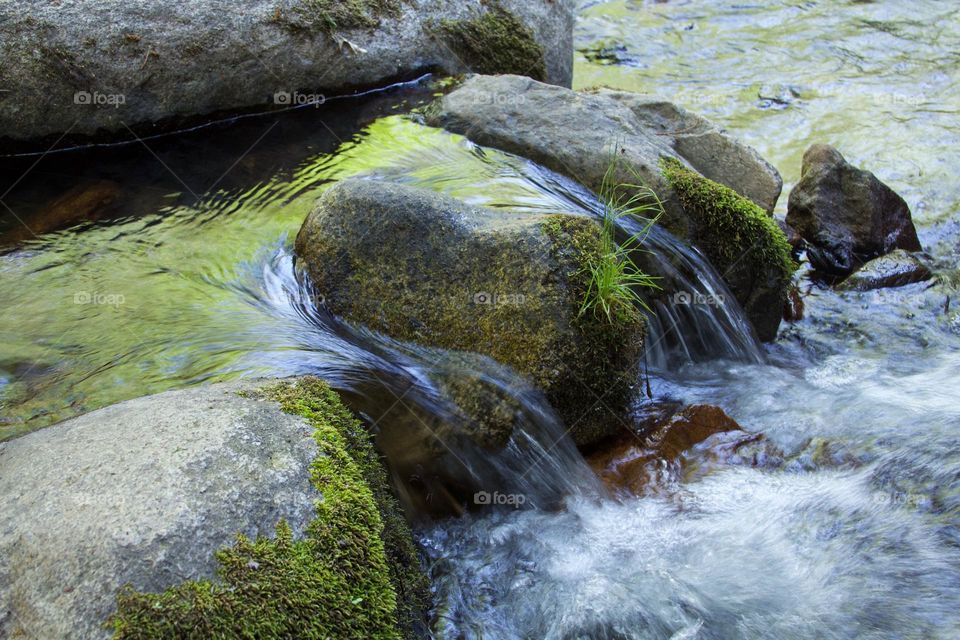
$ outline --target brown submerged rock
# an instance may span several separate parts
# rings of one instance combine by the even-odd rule
[[[52,201],[37,212],[25,219],[0,237],[0,248],[18,245],[41,235],[85,221],[95,221],[103,217],[120,196],[121,188],[118,183],[108,180],[96,180],[77,185]]]
[[[639,434],[626,436],[596,450],[587,456],[587,462],[608,487],[615,491],[624,490],[637,494],[643,493],[647,486],[656,476],[658,466],[677,462],[686,451],[719,433],[741,431],[741,427],[720,408],[712,405],[691,405],[680,409],[675,404],[658,408],[642,427]]]

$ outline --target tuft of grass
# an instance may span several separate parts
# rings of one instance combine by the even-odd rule
[[[639,250],[650,229],[664,212],[662,202],[654,191],[642,183],[642,179],[632,167],[622,165],[615,149],[614,156],[605,173],[599,194],[604,206],[599,249],[588,261],[586,267],[589,278],[587,289],[579,312],[581,316],[589,312],[603,316],[612,324],[624,314],[630,314],[637,306],[652,313],[641,294],[642,289],[660,289],[656,277],[647,274],[637,266],[632,257],[633,252]],[[616,237],[618,222],[625,217],[634,217],[644,221],[644,227],[618,244]],[[619,178],[625,171],[629,176],[625,182]]]

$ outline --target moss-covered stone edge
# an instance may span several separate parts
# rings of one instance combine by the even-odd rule
[[[127,587],[117,595],[117,611],[108,622],[116,638],[352,638],[397,639],[415,637],[429,598],[427,581],[421,570],[413,538],[389,486],[385,470],[366,430],[328,385],[316,377],[274,383],[244,395],[277,402],[284,412],[304,417],[312,425],[319,451],[311,467],[311,480],[324,497],[316,503],[317,515],[301,540],[295,540],[289,526],[282,520],[277,526],[275,539],[260,535],[254,542],[240,534],[234,546],[217,551],[219,581],[189,581],[158,594],[141,594]]]
[[[523,75],[541,81],[546,81],[547,75],[544,49],[537,41],[531,29],[512,13],[496,2],[484,1],[485,11],[478,16],[465,20],[441,20],[434,25],[433,30],[472,72],[480,74],[510,74]]]
[[[723,275],[741,264],[758,274],[773,269],[779,286],[784,292],[798,266],[792,257],[792,249],[785,235],[773,218],[758,205],[726,186],[706,178],[685,166],[676,158],[660,158],[661,173],[676,194],[683,209],[693,218],[694,228],[691,240],[704,251],[716,269]]]

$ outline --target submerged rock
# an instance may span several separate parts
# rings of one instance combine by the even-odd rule
[[[580,312],[587,288],[589,262],[599,249],[600,225],[587,216],[521,213],[473,207],[431,191],[369,180],[347,180],[327,190],[301,228],[295,246],[298,261],[335,314],[397,339],[429,346],[485,354],[521,373],[541,389],[580,445],[598,440],[617,429],[618,417],[627,411],[642,351],[644,323],[636,309],[620,309],[611,323],[605,316]],[[478,422],[484,438],[497,445],[499,430],[509,434],[513,421],[511,408],[505,405]],[[461,386],[453,390],[462,408],[471,410],[470,390]]]
[[[336,637],[396,637],[414,625],[423,587],[410,533],[389,494],[383,470],[361,427],[327,386],[315,379],[273,384],[262,392],[253,384],[224,384],[166,393],[113,405],[0,445],[0,637],[109,637],[105,623],[113,613],[117,637],[253,637],[305,635]],[[312,571],[322,583],[291,584],[298,572]],[[219,568],[220,582],[211,582]]]
[[[866,291],[875,289],[897,287],[924,281],[931,279],[933,275],[927,265],[918,257],[905,251],[898,249],[884,256],[871,260],[843,281],[837,288],[844,290]]]
[[[690,449],[718,433],[741,432],[741,427],[720,408],[709,405],[691,405],[683,408],[667,405],[656,409],[639,427],[636,434],[627,435],[597,449],[587,457],[587,461],[608,487],[615,490],[626,490],[638,495],[643,493],[649,484],[657,479],[663,468],[672,466]]]
[[[48,232],[77,223],[95,221],[107,214],[121,195],[121,188],[118,183],[108,180],[95,180],[82,183],[62,194],[4,234],[0,235],[0,250],[32,239]]]
[[[569,86],[572,75],[572,1],[530,2],[519,0],[426,0],[413,3],[405,0],[262,0],[141,3],[109,3],[81,0],[63,3],[4,3],[0,8],[0,89],[0,136],[21,140],[61,134],[82,135],[105,133],[129,137],[128,126],[241,110],[266,105],[293,106],[355,89],[377,86],[438,69],[450,74],[469,71],[522,74]]]
[[[806,151],[803,158],[801,178],[790,194],[786,222],[796,230],[809,245],[808,254],[813,268],[830,278],[843,278],[871,259],[898,249],[920,252],[921,248],[908,205],[902,198],[870,172],[850,165],[838,151],[829,145],[815,144]]]
[[[794,268],[784,234],[770,216],[783,184],[778,173],[753,150],[735,141],[706,120],[670,103],[644,96],[603,89],[580,93],[516,76],[474,76],[433,105],[427,114],[427,123],[465,135],[475,142],[522,155],[577,181],[599,193],[616,149],[624,171],[616,177],[622,181],[637,181],[631,170],[664,201],[665,213],[660,223],[678,236],[692,241],[707,254],[744,308],[763,340],[775,338],[787,284]]]

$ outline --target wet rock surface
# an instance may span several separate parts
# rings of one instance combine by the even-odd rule
[[[800,234],[808,245],[808,255],[814,268],[829,278],[844,278],[867,261],[897,249],[920,251],[921,247],[908,205],[901,197],[870,172],[850,165],[838,151],[829,145],[815,144],[804,153],[801,179],[790,193],[786,222]]]
[[[666,201],[667,211],[663,224],[680,235],[689,226],[683,211],[670,198],[671,189],[658,168],[661,157],[680,159],[706,177],[727,185],[768,211],[774,207],[783,183],[777,171],[749,147],[742,145],[705,119],[668,102],[648,96],[606,89],[576,92],[517,76],[473,76],[444,98],[427,115],[428,123],[466,136],[473,141],[527,157],[598,192],[617,146],[625,163],[637,171],[647,184]]]
[[[897,287],[929,280],[933,277],[933,273],[924,261],[915,255],[899,249],[884,256],[871,260],[843,281],[837,288],[844,290],[866,291],[883,288]]]

